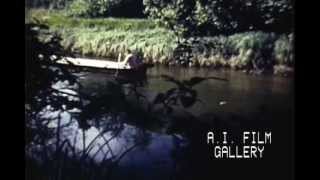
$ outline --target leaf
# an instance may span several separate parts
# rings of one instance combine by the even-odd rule
[[[153,104],[158,104],[163,102],[165,98],[165,95],[163,93],[159,93],[155,98],[153,101]]]
[[[173,88],[171,89],[166,92],[166,96],[167,98],[174,94],[177,89],[178,88]]]
[[[180,96],[180,101],[184,108],[186,108],[190,107],[196,102],[196,98],[195,98],[191,96]]]

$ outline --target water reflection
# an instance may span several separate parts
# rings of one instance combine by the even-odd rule
[[[117,179],[124,174],[118,173],[126,169],[144,176],[147,169],[151,176],[157,174],[161,177],[170,175],[173,164],[171,157],[171,152],[174,147],[174,142],[177,138],[183,140],[182,136],[156,133],[148,130],[141,129],[131,125],[124,123],[119,120],[107,119],[102,120],[99,127],[93,126],[86,130],[80,128],[77,120],[73,118],[69,112],[50,112],[44,111],[41,118],[48,119],[52,119],[45,125],[50,129],[54,130],[52,138],[44,140],[45,144],[37,144],[34,142],[27,146],[27,154],[35,160],[35,159],[42,164],[49,164],[52,160],[59,161],[57,160],[66,161],[69,157],[73,160],[80,160],[84,163],[93,162],[108,167],[115,167],[112,174]],[[63,164],[62,166],[63,173],[71,175]],[[45,170],[43,171],[53,171],[54,165]],[[57,159],[57,152],[59,155],[60,159]],[[161,174],[157,171],[161,168]],[[114,168],[109,168],[107,172]],[[111,171],[109,175],[111,177]],[[151,178],[146,176],[145,178]]]
[[[38,113],[38,118],[33,120],[29,125],[34,124],[34,128],[37,132],[37,136],[31,142],[26,144],[26,152],[27,158],[33,163],[39,164],[44,177],[49,177],[61,179],[66,179],[69,175],[72,179],[83,177],[95,177],[97,172],[101,176],[97,176],[98,179],[109,178],[127,178],[121,171],[126,170],[145,176],[144,178],[148,179],[152,176],[157,174],[158,178],[167,178],[172,174],[170,170],[173,163],[170,154],[177,138],[183,140],[182,136],[178,135],[170,135],[152,131],[125,123],[127,117],[120,113],[115,115],[111,113],[105,112],[103,116],[99,113],[87,122],[91,125],[86,128],[79,124],[81,122],[79,114],[83,114],[83,109],[56,110],[48,104],[43,110]],[[78,101],[79,99],[72,96],[77,94],[67,83],[59,82],[52,86],[57,89],[70,94],[70,101]],[[42,128],[48,136],[38,133]],[[145,169],[149,169],[149,177],[144,173]],[[33,177],[30,173],[31,178],[40,178],[40,175]],[[105,87],[104,85],[99,85],[98,88]],[[81,164],[75,165],[78,160]],[[88,86],[90,89],[95,87]],[[83,172],[76,173],[82,170]],[[159,168],[161,172],[159,175]]]
[[[116,84],[107,83],[115,79],[102,73],[79,73],[81,89],[77,92],[71,87],[62,82],[58,82],[54,87],[64,91],[71,101],[80,101],[74,96],[78,93],[90,95],[91,99],[84,103],[83,109],[60,110],[56,111],[49,105],[42,110],[30,125],[37,131],[37,135],[26,146],[27,162],[33,165],[27,179],[150,179],[203,179],[217,177],[228,177],[228,169],[240,173],[244,166],[240,167],[235,163],[219,162],[212,160],[212,150],[206,145],[205,136],[206,132],[213,129],[231,129],[235,131],[240,131],[245,128],[267,128],[278,127],[273,129],[275,133],[285,132],[286,135],[290,134],[291,127],[286,127],[292,120],[292,81],[288,79],[280,79],[272,77],[249,77],[240,73],[228,72],[214,72],[205,70],[165,69],[155,68],[149,72],[148,84],[144,86],[135,86],[132,90],[129,83],[120,84],[124,89],[119,89]],[[162,92],[172,88],[172,84],[162,81],[160,74],[170,74],[179,79],[186,79],[195,75],[200,76],[217,76],[229,79],[229,83],[214,81],[207,81],[196,86],[199,95],[203,102],[187,109],[176,109],[175,114],[169,117],[164,114],[148,113],[146,102],[155,98],[157,92]],[[250,162],[245,165],[259,173],[264,173],[263,168],[269,167],[259,162]],[[290,156],[290,152],[285,156],[275,155],[270,161]],[[142,98],[137,100],[134,92],[143,95],[146,99]],[[288,146],[283,144],[282,152],[288,152]],[[284,164],[279,163],[270,169],[275,170]],[[284,136],[278,138],[280,145],[285,140]],[[31,173],[38,168],[42,175]],[[126,96],[134,94],[131,98]],[[249,177],[244,175],[238,177]],[[218,104],[224,101],[223,105]]]

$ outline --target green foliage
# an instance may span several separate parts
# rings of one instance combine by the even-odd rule
[[[229,37],[229,42],[233,52],[236,52],[232,54],[238,54],[238,58],[234,61],[238,61],[241,63],[235,63],[241,65],[240,68],[242,67],[251,66],[250,68],[257,69],[272,68],[273,59],[272,58],[272,54],[274,43],[276,36],[272,33],[252,32],[248,32],[250,33],[239,34],[233,35]]]
[[[222,0],[209,1],[203,0],[196,0],[192,1],[182,0],[175,1],[171,0],[144,0],[145,11],[149,16],[166,25],[178,34],[185,35],[199,34],[202,35],[232,34],[233,33],[254,30],[264,30],[278,32],[288,32],[292,31],[293,6],[291,0],[249,0],[245,1],[233,0],[228,1]]]
[[[233,35],[227,36],[203,37],[197,39],[198,43],[194,45],[192,53],[196,55],[192,60],[193,62],[202,66],[227,67],[231,67],[237,69],[250,69],[263,70],[272,69],[275,64],[293,65],[292,35],[277,35],[273,33],[262,33],[264,32],[255,32],[237,33]],[[291,40],[288,40],[290,36]]]
[[[28,8],[40,8],[59,9],[63,9],[67,7],[73,0],[25,0],[25,6]]]
[[[193,20],[191,17],[192,12],[195,2],[193,1],[182,0],[172,1],[158,0],[160,1],[152,0],[143,0],[145,7],[146,5],[145,11],[150,17],[154,19],[159,23],[163,24],[172,30],[180,37],[188,37],[194,32],[195,32],[193,28],[195,27],[194,24]]]
[[[36,18],[45,24],[51,27],[58,28],[82,28],[99,29],[107,31],[108,30],[114,30],[118,29],[123,30],[138,30],[136,31],[145,30],[159,28],[154,21],[145,19],[125,18],[74,18],[67,16],[64,11],[49,11],[42,9],[36,9],[38,10],[32,9],[34,10],[29,11],[29,20]]]
[[[70,16],[81,17],[105,17],[109,16],[126,17],[141,17],[143,9],[142,2],[143,1],[127,0],[74,0],[71,4],[68,9],[68,13]]]
[[[93,19],[68,17],[58,12],[50,12],[38,11],[31,11],[31,17],[41,17],[40,21],[48,25],[52,31],[59,32],[63,38],[62,43],[63,47],[68,50],[84,56],[104,57],[111,58],[117,58],[119,53],[125,53],[127,49],[142,51],[145,62],[175,65],[186,61],[179,61],[179,58],[189,56],[191,57],[189,62],[184,64],[190,66],[219,67],[229,67],[237,69],[268,69],[277,64],[291,65],[294,64],[293,53],[293,35],[278,35],[274,33],[254,32],[237,33],[232,35],[226,35],[203,37],[191,37],[183,43],[182,38],[179,45],[189,45],[189,52],[182,48],[181,49],[182,56],[173,56],[178,53],[177,35],[162,27],[158,27],[154,21],[150,20],[115,18],[97,18]]]
[[[275,42],[274,51],[274,55],[276,63],[280,65],[288,65],[292,66],[294,64],[293,49],[293,34],[289,34],[291,35],[281,35],[279,39]]]
[[[64,45],[73,44],[71,48],[72,49],[79,52],[84,56],[97,56],[102,57],[117,58],[119,53],[125,53],[127,49],[134,50],[142,50],[143,53],[146,60],[151,59],[155,60],[164,56],[169,55],[173,48],[167,45],[171,42],[172,35],[166,34],[166,31],[162,29],[158,29],[145,31],[139,31],[125,30],[127,31],[115,30],[103,31],[92,29],[78,29],[76,28],[69,31],[65,31],[62,36],[67,38],[63,43]],[[160,36],[156,36],[159,34],[164,34]]]
[[[233,0],[228,1],[222,0],[209,1],[205,0],[193,0],[195,1],[181,0],[176,1],[170,0],[144,0],[145,10],[147,14],[158,22],[163,24],[175,33],[178,38],[177,47],[174,52],[174,58],[181,64],[189,64],[196,63],[191,59],[197,59],[191,52],[199,42],[193,40],[197,37],[207,36],[228,35],[251,31],[258,31],[283,33],[287,33],[292,31],[293,6],[291,0],[249,0],[247,1]],[[272,33],[269,34],[259,33],[240,34],[240,37],[235,36],[231,37],[230,41],[231,51],[236,51],[239,55],[235,64],[241,64],[240,68],[247,67],[258,69],[265,67],[269,68],[273,64],[271,56],[273,46],[274,36]]]
[[[71,16],[82,17],[95,17],[102,16],[106,11],[108,7],[108,1],[106,0],[74,0],[71,4],[68,10],[68,14]]]
[[[59,32],[63,39],[62,44],[64,48],[80,54],[84,56],[97,56],[102,57],[117,58],[119,53],[125,53],[127,49],[135,50],[139,50],[143,52],[144,58],[147,61],[166,63],[172,58],[172,52],[176,45],[172,40],[176,38],[173,33],[161,27],[159,27],[153,22],[149,20],[135,19],[121,19],[109,18],[97,19],[75,18],[71,18],[54,12],[48,13],[34,11],[30,17],[41,17],[40,21],[51,27],[51,31]]]
[[[72,16],[79,16],[79,17],[83,16],[87,16],[89,14],[90,8],[88,3],[83,0],[76,0],[72,2],[69,7],[68,14]]]

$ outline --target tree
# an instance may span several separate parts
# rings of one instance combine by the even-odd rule
[[[29,8],[45,8],[58,9],[62,9],[68,6],[73,0],[25,0],[25,6]]]
[[[292,23],[293,15],[293,2],[290,0],[248,0],[244,1],[240,0],[216,0],[212,1],[204,0],[191,0],[193,1],[181,0],[174,1],[172,0],[144,0],[145,12],[152,18],[162,23],[179,34],[208,35],[231,34],[238,32],[257,30],[276,32],[291,32],[293,27]]]
[[[143,5],[142,0],[74,0],[70,6],[69,8],[70,10],[69,14],[74,16],[95,17],[106,17],[110,16],[115,17],[144,17],[143,10]]]
[[[206,0],[150,0],[144,0],[145,9],[145,13],[155,20],[159,23],[163,24],[174,32],[178,36],[177,43],[178,45],[174,53],[175,59],[182,64],[188,65],[187,64],[192,63],[190,60],[192,56],[192,49],[200,43],[198,37],[224,35],[228,35],[241,32],[254,31],[263,31],[281,33],[288,33],[292,32],[293,3],[289,0],[216,0],[212,1]]]

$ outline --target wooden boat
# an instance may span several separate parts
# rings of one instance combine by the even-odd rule
[[[145,75],[146,73],[147,68],[151,66],[143,63],[138,67],[132,67],[128,64],[125,64],[121,62],[117,61],[105,60],[96,59],[80,58],[76,58],[66,57],[55,62],[59,63],[57,64],[69,65],[70,67],[74,66],[75,67],[81,67],[81,70],[86,71],[93,71],[91,70],[98,71],[96,70],[111,73],[118,75],[120,74],[125,75],[130,75],[138,76]]]
[[[117,62],[109,60],[88,59],[84,58],[75,58],[67,57],[57,61],[57,63],[62,64],[71,64],[76,66],[87,67],[97,68],[108,69],[122,70],[133,69],[128,65],[126,65],[120,62]]]

